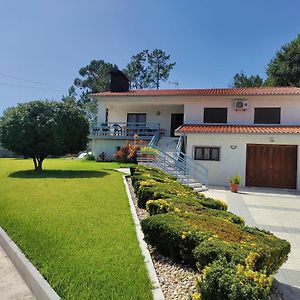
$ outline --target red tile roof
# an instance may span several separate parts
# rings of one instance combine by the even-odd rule
[[[89,95],[91,96],[100,96],[104,97],[115,96],[162,96],[236,96],[259,95],[300,95],[300,88],[292,87],[260,87],[256,88],[222,88],[214,89],[216,88],[208,89],[171,89],[149,90],[131,90],[127,92],[107,92],[95,93]]]
[[[276,125],[216,125],[188,124],[184,124],[175,131],[181,133],[229,133],[262,134],[300,134],[300,126]]]

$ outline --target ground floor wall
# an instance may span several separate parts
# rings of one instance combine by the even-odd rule
[[[101,160],[100,156],[103,152],[105,155],[106,160],[115,160],[115,159],[114,155],[118,148],[129,142],[132,143],[134,142],[131,139],[130,141],[123,139],[93,139],[91,143],[92,152],[96,159],[97,160]],[[148,143],[147,141],[146,144]]]
[[[194,158],[195,147],[220,147],[220,161],[208,161],[200,160],[198,161],[208,169],[209,177],[208,179],[209,185],[218,185],[227,186],[231,176],[238,174],[242,176],[241,186],[245,186],[247,153],[247,144],[253,144],[296,145],[298,146],[297,161],[297,189],[300,190],[300,137],[297,135],[267,135],[247,134],[249,135],[241,134],[189,134],[187,137],[187,155]]]

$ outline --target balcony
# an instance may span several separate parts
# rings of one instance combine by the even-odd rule
[[[146,140],[150,140],[155,134],[158,130],[161,130],[159,123],[141,123],[119,122],[109,122],[101,124],[92,125],[90,129],[90,134],[89,139],[127,139],[129,140],[134,138],[134,135],[138,135],[142,139]]]

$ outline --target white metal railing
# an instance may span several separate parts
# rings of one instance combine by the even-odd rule
[[[179,140],[177,145],[176,150],[173,156],[170,155],[161,150],[157,145],[160,138],[160,134],[158,130],[157,132],[152,138],[149,144],[149,146],[157,150],[158,152],[156,156],[148,157],[144,157],[140,156],[138,161],[148,164],[153,164],[160,168],[164,171],[173,175],[180,181],[186,184],[188,184],[193,180],[207,186],[208,182],[208,170],[198,162],[194,160],[181,151],[183,143],[183,138]]]
[[[102,123],[91,125],[90,130],[90,134],[94,136],[107,136],[132,137],[136,134],[142,137],[150,137],[155,136],[156,132],[160,130],[160,123],[151,123],[129,122],[105,122],[107,123]]]

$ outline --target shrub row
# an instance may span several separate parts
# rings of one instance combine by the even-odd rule
[[[175,177],[171,175],[165,173],[160,170],[153,168],[139,166],[137,167],[131,167],[131,173],[132,183],[138,198],[138,205],[142,208],[146,208],[146,204],[148,200],[155,200],[159,199],[170,198],[174,199],[175,195],[179,199],[186,199],[183,201],[188,202],[192,205],[198,205],[194,203],[198,203],[202,206],[220,210],[227,210],[227,205],[222,201],[207,197],[204,195],[196,192],[190,187],[183,185],[177,181]]]
[[[253,268],[255,271],[264,270],[269,274],[274,274],[286,260],[290,249],[289,243],[284,240],[276,238],[273,234],[262,231],[258,229],[253,229],[243,225],[235,224],[218,216],[217,217],[212,214],[205,214],[206,210],[201,214],[186,212],[182,213],[170,212],[151,216],[142,221],[142,226],[146,240],[157,248],[160,252],[170,256],[175,260],[183,260],[201,270],[207,265],[220,257],[225,257],[228,262],[241,263],[242,265],[250,252],[254,252],[258,255]]]
[[[279,239],[269,232],[245,226],[243,219],[227,211],[227,206],[221,201],[206,197],[179,183],[174,177],[156,169],[138,166],[131,169],[133,186],[139,199],[139,206],[147,209],[150,216],[143,220],[141,224],[144,232],[146,241],[153,245],[162,253],[170,256],[175,260],[183,261],[199,269],[203,274],[197,285],[203,299],[264,299],[269,292],[271,279],[270,275],[276,272],[285,261],[290,250],[290,245],[287,241]],[[224,272],[222,276],[218,273],[224,266]],[[240,282],[243,286],[237,286]]]

